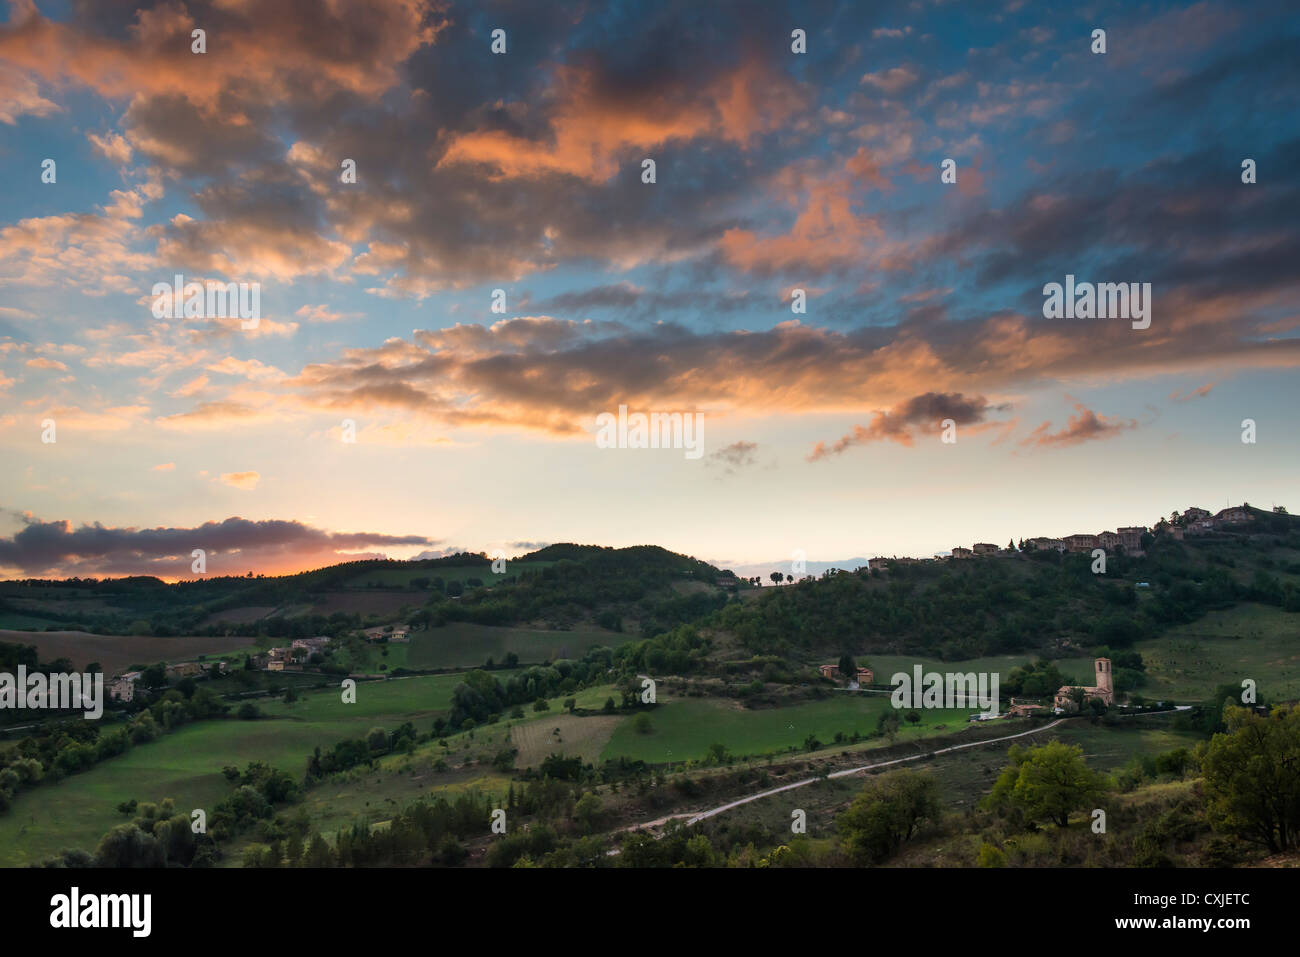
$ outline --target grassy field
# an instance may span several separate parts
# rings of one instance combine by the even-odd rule
[[[1198,621],[1173,630],[1161,638],[1141,642],[1136,646],[1147,665],[1148,684],[1139,691],[1149,699],[1163,697],[1186,701],[1201,700],[1211,694],[1220,683],[1240,684],[1243,678],[1253,678],[1264,695],[1271,699],[1300,697],[1300,616],[1269,606],[1246,604],[1223,611],[1211,612]]]
[[[8,814],[0,817],[0,866],[21,866],[71,846],[92,849],[101,836],[123,818],[114,810],[118,803],[133,798],[148,802],[173,797],[179,809],[211,808],[231,792],[220,768],[261,759],[299,778],[314,747],[330,747],[341,739],[364,736],[373,726],[392,730],[405,721],[415,722],[419,730],[428,731],[433,715],[450,707],[451,693],[460,676],[447,675],[358,684],[356,704],[343,705],[339,690],[306,693],[297,703],[269,702],[259,704],[268,718],[256,721],[224,720],[192,724],[62,781],[18,793]]]
[[[615,647],[630,639],[626,634],[599,629],[582,629],[570,631],[553,631],[459,623],[455,623],[432,629],[411,632],[411,640],[405,651],[405,666],[415,669],[460,668],[480,666],[490,657],[499,664],[507,653],[514,652],[522,663],[535,663],[562,658],[579,658],[591,648],[600,645]],[[390,645],[390,655],[400,647]],[[401,666],[389,661],[390,668]]]
[[[893,708],[886,695],[838,694],[825,700],[776,709],[748,710],[730,701],[710,698],[664,699],[650,714],[652,729],[648,734],[638,733],[632,720],[621,721],[602,752],[603,760],[623,756],[652,763],[680,762],[704,757],[713,743],[725,744],[729,752],[737,756],[758,755],[802,747],[810,733],[824,744],[831,744],[836,732],[868,734],[875,731],[880,713]],[[974,708],[951,710],[921,710],[921,723],[914,727],[904,722],[898,733],[898,740],[963,729]]]
[[[611,715],[602,715],[582,717],[562,713],[520,724],[511,729],[511,742],[519,751],[515,764],[519,768],[536,766],[553,752],[569,757],[580,757],[585,762],[596,763],[618,725],[627,718]]]
[[[1125,718],[1119,726],[1108,728],[1085,721],[1070,721],[1044,734],[1043,740],[1058,738],[1066,743],[1082,747],[1086,761],[1093,768],[1108,771],[1124,766],[1135,756],[1145,754],[1159,754],[1181,747],[1192,749],[1203,737],[1193,732],[1173,730],[1170,726],[1172,716],[1156,715]]]
[[[0,634],[0,642],[35,645],[42,662],[64,657],[71,659],[76,667],[81,668],[92,662],[99,662],[105,673],[110,676],[121,672],[134,663],[152,664],[162,660],[170,662],[193,659],[199,655],[218,656],[250,647],[256,639],[250,637],[231,636],[201,637],[106,636],[76,631],[29,632],[2,630]]]

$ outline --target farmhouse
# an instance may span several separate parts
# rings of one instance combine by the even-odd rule
[[[996,554],[999,550],[998,546],[988,543],[975,543],[973,546],[973,552],[977,555],[981,555]]]
[[[135,684],[141,675],[140,671],[133,671],[114,678],[108,685],[110,699],[125,703],[133,702]]]

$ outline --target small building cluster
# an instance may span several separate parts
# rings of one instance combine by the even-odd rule
[[[1127,556],[1144,555],[1143,538],[1149,534],[1168,534],[1176,539],[1218,531],[1232,530],[1232,526],[1253,522],[1255,517],[1251,508],[1245,504],[1224,509],[1216,514],[1197,507],[1190,507],[1180,514],[1174,513],[1174,521],[1162,519],[1153,527],[1139,526],[1120,527],[1113,531],[1108,530],[1097,533],[1077,533],[1060,538],[1048,537],[1031,537],[1021,541],[1019,550],[1088,553],[1098,548],[1112,554],[1122,547]],[[907,557],[877,557],[869,560],[867,568],[883,568],[892,563],[905,564],[992,555],[1015,555],[1017,548],[1002,548],[990,543],[975,543],[972,547],[954,546],[949,554],[936,554],[932,560]],[[1285,515],[1286,509],[1279,505],[1272,510]]]
[[[872,684],[874,680],[874,673],[871,669],[859,666],[856,670],[856,676],[853,680],[860,686]],[[837,664],[824,664],[818,667],[822,677],[834,680],[843,677]]]
[[[191,661],[175,663],[165,666],[165,677],[171,681],[189,677],[222,675],[228,673],[228,663],[224,660],[217,661]],[[137,683],[142,675],[142,671],[130,671],[115,677],[108,681],[106,685],[110,700],[122,703],[130,703],[134,701]]]

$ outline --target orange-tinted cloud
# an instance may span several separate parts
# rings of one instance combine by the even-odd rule
[[[256,471],[242,471],[244,472],[225,473],[221,474],[220,481],[228,486],[244,490],[254,490],[259,483],[262,476]]]
[[[1020,442],[1021,447],[1064,447],[1091,441],[1111,438],[1123,432],[1137,428],[1137,420],[1100,416],[1080,403],[1075,403],[1076,414],[1070,416],[1066,426],[1055,432],[1050,431],[1051,423],[1047,421],[1042,423]]]
[[[807,102],[807,95],[763,59],[754,57],[700,87],[681,77],[656,85],[629,90],[619,89],[589,67],[559,66],[554,69],[550,98],[556,103],[548,119],[549,137],[543,142],[499,129],[480,129],[457,134],[451,139],[438,165],[483,164],[505,178],[569,175],[593,182],[605,182],[617,172],[620,162],[635,162],[638,168],[644,152],[675,141],[709,137],[745,146],[757,135],[777,128]]]

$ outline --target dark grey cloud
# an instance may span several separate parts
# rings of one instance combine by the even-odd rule
[[[824,442],[818,442],[808,457],[808,461],[816,461],[832,455],[840,454],[850,447],[887,440],[910,446],[917,434],[933,434],[942,431],[944,421],[950,419],[958,426],[985,422],[992,412],[1005,411],[1011,407],[1005,404],[995,405],[982,396],[967,396],[960,394],[925,393],[909,399],[886,411],[874,412],[869,426],[855,425],[852,431],[829,445]]]
[[[297,566],[376,556],[353,554],[362,549],[433,544],[434,540],[418,535],[397,536],[364,532],[331,532],[295,521],[277,520],[251,520],[233,517],[196,526],[144,528],[108,527],[96,522],[75,527],[68,521],[44,521],[26,515],[25,526],[9,538],[0,538],[0,567],[15,568],[27,574],[111,575],[154,574],[169,577],[189,577],[194,548],[206,552],[210,573],[223,574],[297,562]]]

